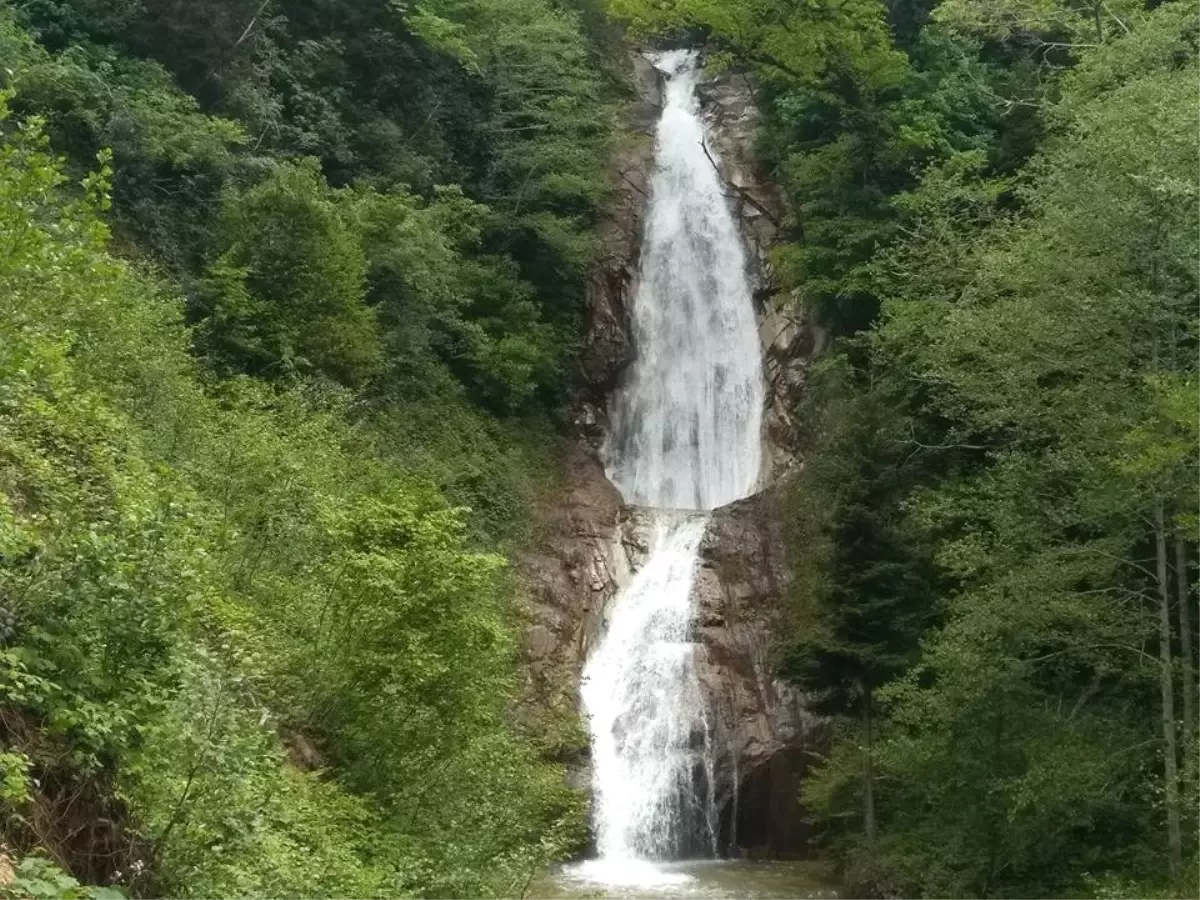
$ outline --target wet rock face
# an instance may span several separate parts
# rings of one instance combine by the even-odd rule
[[[804,856],[808,838],[798,800],[799,785],[811,754],[824,742],[824,724],[806,710],[804,697],[774,676],[780,618],[787,598],[789,572],[783,503],[788,473],[799,465],[799,425],[795,418],[811,359],[822,350],[823,336],[803,315],[797,296],[781,292],[769,258],[785,214],[782,201],[759,171],[752,153],[757,118],[752,85],[743,75],[725,74],[703,82],[698,92],[711,133],[712,148],[745,239],[762,340],[767,391],[761,492],[713,513],[695,576],[697,667],[712,713],[713,776],[724,853],[762,858]],[[607,432],[607,402],[632,358],[631,311],[653,154],[653,133],[662,102],[660,77],[644,58],[634,55],[632,77],[638,98],[626,109],[624,125],[631,136],[615,154],[612,166],[614,196],[601,229],[603,255],[588,286],[585,348],[580,357],[571,413],[577,437],[564,458],[563,489],[540,509],[541,541],[517,561],[529,601],[529,618],[521,647],[525,685],[522,714],[535,719],[549,709],[571,716],[578,708],[578,682],[588,653],[603,632],[609,603],[645,559],[649,544],[649,522],[640,510],[625,505],[605,475],[598,450]],[[591,777],[585,748],[563,751],[573,785],[588,786]]]
[[[823,350],[825,335],[806,315],[798,293],[783,291],[770,259],[787,215],[785,202],[769,178],[760,168],[753,152],[759,120],[753,82],[743,73],[725,72],[702,83],[698,92],[712,139],[713,158],[727,187],[726,195],[739,223],[748,253],[749,276],[758,313],[766,382],[767,406],[764,418],[762,488],[783,477],[800,462],[796,453],[801,438],[795,412],[802,396],[809,362]]]
[[[516,561],[529,603],[521,648],[525,684],[519,711],[535,729],[548,712],[554,720],[576,714],[579,679],[589,648],[603,626],[603,610],[628,578],[628,562],[618,536],[618,524],[627,516],[620,495],[607,478],[597,451],[607,431],[607,400],[633,356],[631,305],[653,161],[653,134],[663,103],[661,77],[646,58],[634,53],[630,63],[630,85],[635,95],[624,111],[622,125],[628,136],[618,147],[609,166],[613,195],[603,214],[600,230],[601,256],[587,286],[585,332],[569,411],[576,435],[563,460],[562,493],[547,500],[537,512],[542,538]],[[572,782],[587,785],[586,759],[572,761]]]
[[[697,640],[701,646],[697,668],[713,714],[717,803],[721,813],[721,842],[732,854],[760,857],[792,857],[805,855],[807,834],[799,801],[799,782],[810,754],[823,743],[825,722],[808,711],[803,693],[775,677],[778,648],[777,636],[787,601],[789,574],[784,528],[783,489],[778,486],[715,511],[701,548],[700,561],[693,590],[698,606]]]
[[[797,799],[804,774],[811,760],[811,753],[800,747],[787,747],[770,756],[741,778],[738,793],[722,810],[721,826],[721,844],[735,848],[738,856],[751,859],[807,858],[810,854],[808,821]]]
[[[621,497],[606,477],[595,451],[581,438],[570,447],[564,460],[563,491],[538,510],[543,538],[518,558],[517,565],[527,602],[527,622],[520,645],[524,682],[522,712],[536,729],[538,717],[550,714],[558,718],[571,718],[578,707],[578,681],[587,652],[603,620],[603,611],[628,576],[624,554],[617,552],[615,537],[623,512]],[[579,774],[575,780],[587,783]]]
[[[649,190],[649,178],[653,161],[653,135],[663,102],[661,76],[643,56],[632,56],[632,82],[638,94],[625,110],[622,123],[629,136],[615,152],[609,171],[614,195],[605,210],[600,228],[601,258],[588,283],[585,300],[586,314],[583,348],[578,361],[578,388],[572,410],[573,420],[582,435],[594,444],[605,434],[607,400],[633,356],[631,306]]]
[[[783,203],[773,184],[761,175],[753,151],[759,115],[754,99],[754,86],[747,76],[733,71],[703,81],[697,91],[712,140],[712,157],[727,187],[726,194],[742,229],[748,252],[750,269],[748,273],[755,297],[761,301],[777,292],[778,285],[769,260],[770,251],[777,238],[784,211]]]

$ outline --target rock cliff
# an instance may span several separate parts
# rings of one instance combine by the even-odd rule
[[[806,711],[803,696],[771,675],[774,637],[789,583],[782,499],[789,473],[798,465],[798,427],[794,417],[809,362],[821,349],[822,337],[804,318],[794,297],[781,293],[770,266],[770,250],[783,212],[778,198],[756,167],[752,151],[756,116],[752,84],[740,74],[727,74],[705,81],[700,96],[712,138],[711,157],[719,168],[743,231],[762,337],[769,403],[764,422],[764,464],[759,493],[715,512],[704,541],[694,587],[699,609],[697,632],[699,672],[713,711],[715,789],[721,816],[721,844],[730,855],[797,856],[806,853],[806,833],[797,795],[807,758],[821,741],[822,724]],[[634,54],[632,80],[637,95],[625,110],[627,138],[613,158],[614,196],[601,232],[604,250],[587,294],[587,333],[571,412],[576,434],[564,458],[564,489],[542,505],[542,540],[519,561],[532,609],[522,648],[529,696],[536,706],[566,714],[576,708],[579,675],[589,651],[602,632],[606,607],[640,563],[646,548],[644,521],[638,510],[627,506],[605,476],[598,452],[607,428],[607,403],[634,351],[630,335],[630,314],[661,93],[658,75],[644,58]],[[579,745],[562,749],[580,787],[589,784],[586,751]]]

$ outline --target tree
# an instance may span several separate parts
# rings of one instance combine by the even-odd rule
[[[767,2],[704,0],[671,0],[661,3],[649,3],[644,0],[614,0],[610,9],[642,31],[681,31],[687,28],[698,28],[731,59],[757,67],[768,78],[780,78],[808,85],[820,83],[827,74],[842,72],[851,76],[867,89],[894,84],[903,72],[903,56],[891,44],[884,5],[876,0],[857,0],[832,7],[815,7],[774,0]]]
[[[1103,44],[1109,36],[1121,36],[1140,24],[1139,19],[1145,10],[1137,4],[1125,2],[1106,3],[1099,0],[1076,5],[1055,0],[1000,0],[996,2],[969,3],[962,0],[948,0],[933,13],[938,20],[951,23],[960,30],[983,35],[1001,41],[1030,44],[1038,49],[1043,63],[1063,60],[1062,51],[1076,53]]]
[[[298,363],[290,378],[219,377],[193,354],[181,296],[162,276],[114,257],[103,213],[110,203],[111,156],[101,153],[98,171],[75,183],[34,119],[0,131],[0,291],[14,302],[0,310],[0,801],[0,839],[23,859],[45,854],[70,873],[46,887],[119,882],[138,895],[257,896],[507,895],[535,870],[576,850],[586,824],[580,798],[507,717],[513,679],[513,584],[499,575],[500,557],[471,547],[516,539],[528,507],[520,481],[543,460],[545,431],[515,438],[442,381],[432,384],[424,421],[433,420],[442,443],[392,424],[416,418],[393,395],[382,413],[363,414],[365,397]],[[216,298],[259,305],[234,323],[253,336],[283,337],[323,364],[340,363],[317,331],[331,318],[363,308],[365,258],[352,199],[329,190],[311,165],[283,166],[230,202],[226,257],[212,266]],[[501,507],[474,514],[448,506],[437,476],[467,469],[487,477],[476,493]],[[432,245],[456,232],[454,191],[441,205],[406,201]],[[407,284],[430,291],[440,265],[456,270],[452,253]],[[315,257],[296,257],[295,236]]]
[[[951,316],[939,345],[954,349],[934,366],[950,374],[957,396],[945,414],[968,418],[985,428],[974,441],[997,441],[994,488],[975,500],[976,509],[985,510],[986,556],[1038,571],[1041,588],[1029,596],[1053,597],[1056,583],[1074,625],[1022,623],[1025,641],[1043,633],[1048,644],[1025,658],[1055,658],[1062,651],[1103,683],[1103,671],[1126,669],[1118,661],[1089,661],[1085,647],[1111,645],[1133,654],[1139,649],[1116,636],[1137,629],[1139,599],[1145,597],[1158,607],[1159,684],[1168,869],[1173,881],[1179,870],[1179,822],[1171,629],[1167,614],[1165,528],[1161,506],[1174,494],[1174,475],[1184,457],[1165,455],[1161,427],[1152,423],[1157,406],[1133,373],[1152,379],[1153,344],[1159,340],[1154,303],[1144,289],[1153,283],[1153,256],[1120,259],[1164,223],[1147,196],[1137,202],[1139,178],[1163,177],[1165,167],[1183,165],[1182,145],[1178,123],[1171,132],[1168,104],[1184,102],[1166,78],[1150,76],[1095,104],[1082,125],[1088,140],[1065,142],[1030,199],[1046,217],[1017,236],[976,275],[977,291],[993,277],[1009,298],[999,303],[970,304]],[[1152,561],[1147,582],[1110,569],[1071,568],[1057,576],[1031,562],[1048,554],[1098,553],[1129,560],[1136,575],[1147,538]],[[1145,470],[1129,463],[1096,462],[1126,454],[1125,428],[1149,429]],[[1038,490],[1047,498],[1044,515],[1020,514],[992,490],[1007,492]],[[1091,591],[1133,592],[1133,619],[1123,626],[1121,605],[1106,607],[1086,599]],[[1089,207],[1080,180],[1085,170],[1093,191],[1098,173],[1112,173],[1102,192],[1106,210]],[[1064,645],[1051,637],[1057,629],[1084,633]],[[1138,96],[1145,118],[1130,120],[1131,94]],[[1180,240],[1190,227],[1178,216],[1172,227]],[[1145,287],[1119,287],[1132,271]],[[1071,311],[1086,298],[1089,307],[1086,321]],[[983,580],[1010,581],[1001,568]],[[926,693],[947,691],[947,674],[937,674],[942,686]],[[1069,274],[1060,267],[1069,254],[1073,269]],[[1059,727],[1068,728],[1078,720],[1068,715]],[[1144,143],[1143,135],[1157,133],[1162,139]],[[1080,416],[1083,396],[1088,397],[1086,419]],[[1107,203],[1124,203],[1123,215]],[[996,542],[1007,533],[1012,544]]]
[[[845,463],[909,441],[918,470],[895,493],[869,505],[873,522],[904,521],[910,536],[901,547],[926,546],[934,566],[928,597],[905,601],[906,611],[935,603],[908,667],[872,691],[885,715],[873,718],[878,836],[871,854],[848,841],[841,848],[868,891],[953,895],[1054,894],[1074,889],[1184,892],[1183,808],[1177,754],[1181,638],[1173,623],[1168,551],[1174,530],[1194,516],[1196,244],[1194,154],[1195,8],[1156,9],[1136,29],[1090,49],[1061,81],[1061,98],[1044,112],[1049,134],[1013,192],[994,177],[976,150],[956,154],[925,170],[919,186],[894,200],[903,217],[903,237],[872,261],[883,314],[854,360],[861,382],[831,407],[850,430],[863,404],[878,396],[902,428],[871,428],[833,455]],[[830,829],[865,794],[864,775],[851,766],[856,737],[846,732],[808,783],[806,796]],[[848,584],[895,559],[892,547],[882,543],[847,572],[832,551],[817,570],[826,580]],[[862,581],[835,609],[834,623],[876,595]],[[845,465],[835,482],[853,496],[857,466]],[[819,444],[811,469],[838,471]],[[910,623],[899,617],[894,640],[904,639]]]
[[[365,303],[366,263],[361,244],[313,162],[277,167],[263,183],[228,201],[224,231],[225,250],[209,273],[204,344],[229,367],[258,374],[283,375],[293,371],[317,371],[349,386],[360,386],[381,369],[381,343],[374,312]]]
[[[912,466],[917,442],[908,438],[913,424],[895,404],[899,398],[885,387],[858,382],[845,356],[825,362],[821,378],[815,382],[809,410],[820,411],[809,427],[817,434],[812,461],[798,481],[792,501],[795,552],[802,561],[794,605],[793,638],[786,648],[781,672],[817,697],[817,710],[828,715],[850,715],[862,718],[862,815],[866,844],[873,847],[877,835],[873,757],[874,691],[909,667],[935,612],[928,600],[933,596],[932,564],[916,530],[906,520],[899,503],[919,477],[920,465]]]

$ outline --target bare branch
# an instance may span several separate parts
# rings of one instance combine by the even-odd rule
[[[776,228],[781,227],[777,217],[751,196],[747,191],[725,178],[721,172],[720,167],[712,156],[707,146],[706,141],[702,139],[700,143],[706,157],[723,182],[730,188],[736,192],[740,198],[754,208],[770,221]]]

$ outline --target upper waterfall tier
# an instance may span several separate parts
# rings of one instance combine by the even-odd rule
[[[672,51],[657,58],[655,65],[667,77],[666,102],[656,133],[656,160],[638,284],[634,300],[633,337],[636,355],[627,380],[613,401],[611,438],[606,452],[609,475],[629,503],[660,508],[708,510],[743,497],[754,489],[759,473],[764,392],[760,348],[742,240],[728,206],[712,148],[708,147],[695,93],[698,72],[692,51]]]

